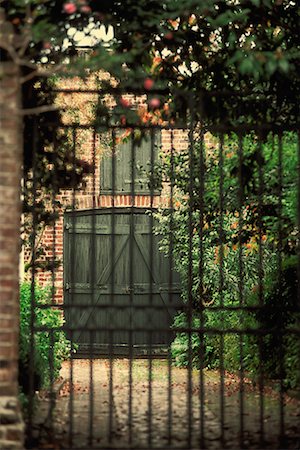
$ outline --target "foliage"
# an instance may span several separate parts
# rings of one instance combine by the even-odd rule
[[[237,2],[230,2],[211,0],[196,2],[194,0],[157,2],[126,0],[125,2],[104,4],[101,11],[104,22],[113,24],[116,37],[112,47],[120,64],[113,66],[113,60],[108,61],[105,66],[109,72],[113,72],[123,91],[134,85],[138,90],[143,88],[145,79],[149,76],[155,81],[154,86],[148,91],[148,104],[154,98],[158,98],[162,105],[170,99],[171,118],[186,118],[189,110],[193,110],[191,120],[195,122],[201,121],[214,126],[218,124],[229,128],[242,124],[252,125],[279,124],[287,126],[297,123],[297,104],[299,97],[299,36],[298,23],[299,11],[296,3],[288,1],[273,1],[267,0],[257,1],[245,0]],[[98,2],[91,2],[92,10]]]
[[[252,134],[240,139],[232,135],[221,139],[220,146],[204,147],[201,139],[184,152],[169,154],[162,162],[158,173],[162,179],[171,179],[174,191],[174,209],[160,211],[157,216],[160,224],[157,231],[164,236],[161,242],[161,249],[168,254],[172,249],[175,265],[181,276],[183,287],[182,297],[186,307],[175,319],[174,325],[177,335],[172,345],[172,351],[175,363],[179,365],[193,364],[198,367],[201,363],[209,367],[219,367],[221,363],[226,368],[232,370],[243,368],[255,376],[259,367],[259,339],[254,335],[241,332],[246,329],[261,329],[270,330],[270,337],[264,339],[264,368],[269,376],[278,376],[278,358],[270,349],[276,344],[270,342],[274,332],[283,334],[294,316],[284,312],[295,296],[294,284],[288,281],[280,296],[278,294],[279,254],[289,258],[297,253],[297,175],[297,140],[293,134],[286,134],[278,141],[270,137],[263,143]],[[286,372],[281,372],[287,384],[296,384],[290,361],[295,361],[297,352],[296,339],[287,334],[283,341],[283,352],[286,356]],[[197,329],[206,328],[217,332],[193,332],[190,336],[183,330],[191,325]],[[250,308],[265,304],[260,314],[253,312]],[[292,280],[292,274],[284,272],[287,280]],[[234,309],[240,305],[249,309]],[[293,343],[288,350],[286,342]]]
[[[298,259],[295,255],[283,260],[280,274],[277,277],[275,273],[270,273],[265,282],[265,300],[263,308],[256,313],[256,318],[264,330],[274,330],[274,332],[267,334],[262,341],[261,349],[265,370],[275,378],[283,378],[287,387],[292,388],[298,387],[300,382],[300,344],[299,335],[295,334],[290,331],[292,328],[299,329],[300,311],[297,302],[297,292],[298,288],[297,271]]]
[[[57,218],[61,204],[55,197],[60,189],[76,188],[81,184],[83,179],[93,168],[74,154],[72,139],[60,129],[62,118],[61,112],[55,105],[56,98],[54,76],[57,68],[57,64],[62,62],[68,54],[67,48],[63,48],[63,43],[67,32],[65,20],[69,15],[62,9],[62,2],[33,0],[27,2],[15,0],[1,2],[0,20],[3,27],[0,42],[2,61],[11,60],[19,65],[21,78],[20,83],[20,93],[23,116],[23,210],[25,219],[23,223],[23,238],[27,240],[32,230],[32,222],[35,221],[35,229],[36,239],[31,235],[30,247],[35,249],[35,264],[47,270],[54,269],[60,262],[47,259],[45,248],[38,247],[39,238],[46,225],[52,225]],[[81,20],[70,20],[74,25],[87,24],[88,17],[87,13],[81,13]],[[44,261],[37,263],[41,255],[45,256]],[[27,270],[33,262],[29,261]]]
[[[290,0],[241,0],[237,2],[220,0],[177,0],[71,1],[63,3],[55,0],[13,0],[0,3],[10,26],[4,41],[1,33],[1,43],[4,59],[17,61],[23,76],[23,107],[50,106],[54,101],[53,88],[41,80],[54,74],[63,76],[86,75],[86,70],[103,70],[112,75],[100,86],[115,91],[116,109],[111,119],[112,111],[102,100],[96,109],[100,126],[115,123],[125,126],[133,122],[139,124],[152,123],[153,118],[167,120],[173,125],[181,119],[193,128],[199,122],[210,129],[220,127],[228,131],[241,127],[249,129],[259,128],[265,143],[261,151],[253,135],[245,139],[245,155],[240,156],[236,139],[227,140],[224,169],[223,206],[219,197],[220,166],[215,156],[205,161],[206,189],[201,200],[202,184],[199,146],[195,156],[184,153],[174,156],[174,163],[169,160],[162,171],[169,179],[171,169],[181,205],[177,215],[161,217],[162,229],[173,220],[176,227],[171,239],[168,234],[164,249],[172,239],[185,285],[185,298],[202,308],[204,302],[237,304],[241,295],[245,301],[256,284],[262,270],[267,274],[276,268],[273,256],[278,242],[276,217],[281,216],[282,251],[288,255],[295,253],[297,228],[296,223],[295,154],[287,150],[293,146],[284,145],[284,183],[281,203],[277,202],[279,185],[278,160],[265,130],[281,127],[294,129],[297,124],[299,97],[299,6]],[[76,160],[76,177],[72,178],[68,169],[73,154],[61,139],[58,132],[61,118],[58,112],[38,115],[37,128],[42,131],[41,140],[36,142],[38,175],[36,183],[31,179],[33,162],[30,131],[24,147],[24,165],[31,195],[27,206],[38,221],[50,222],[55,218],[34,195],[35,189],[44,186],[54,193],[61,187],[76,187],[87,168]],[[76,34],[69,31],[75,29],[90,37],[100,24],[114,26],[114,37],[108,46],[101,41],[91,40],[93,48],[88,57],[81,58],[77,50]],[[136,92],[146,93],[147,111],[142,117],[120,99],[120,93],[131,91],[133,86]],[[193,287],[189,286],[187,272],[189,255],[193,261],[192,269]],[[264,168],[264,197],[260,199],[260,167]],[[31,131],[33,118],[29,115],[25,120],[25,129]],[[237,260],[244,260],[243,274],[237,273]],[[52,177],[48,167],[58,168],[58,178]],[[191,187],[186,178],[191,175],[196,184]],[[212,312],[221,324],[226,319]],[[238,319],[237,313],[232,313],[232,320],[234,325]],[[260,248],[265,256],[264,263],[260,261]],[[37,80],[45,93],[37,91]],[[243,186],[241,191],[237,182],[238,175]],[[54,123],[53,129],[47,126],[46,121]],[[221,238],[215,232],[222,229]],[[186,239],[192,235],[192,245]],[[217,276],[224,271],[224,279]],[[154,83],[145,82],[150,77]],[[197,250],[202,242],[203,250]]]
[[[60,311],[52,308],[39,308],[52,301],[51,289],[46,287],[34,286],[34,304],[32,307],[32,290],[31,283],[23,282],[20,288],[20,334],[19,357],[19,381],[21,389],[25,395],[29,393],[31,341],[33,335],[33,358],[34,390],[48,386],[51,380],[49,376],[53,376],[53,381],[58,376],[62,361],[70,356],[71,346],[70,342],[66,337],[63,331],[58,330],[63,324],[63,319]],[[45,327],[46,331],[32,331],[32,325],[35,327]],[[32,318],[32,311],[34,311],[34,318]]]
[[[208,127],[221,125],[228,129],[238,126],[257,127],[274,126],[295,127],[299,101],[299,33],[298,24],[299,12],[297,3],[286,0],[243,0],[235,3],[216,0],[194,1],[126,0],[121,2],[88,0],[63,2],[52,0],[5,1],[1,2],[1,23],[6,20],[0,42],[3,60],[13,60],[19,65],[22,77],[22,107],[33,112],[24,116],[24,166],[25,180],[30,179],[25,194],[24,211],[33,213],[32,207],[34,203],[36,221],[42,225],[54,222],[56,215],[52,207],[45,203],[45,192],[55,194],[59,188],[77,187],[84,175],[93,169],[75,156],[69,144],[59,131],[61,116],[59,111],[51,109],[55,100],[53,79],[78,75],[84,78],[92,71],[105,71],[111,75],[98,82],[103,93],[107,88],[116,96],[116,108],[99,98],[96,122],[102,127],[111,124],[141,124],[165,121],[189,120],[192,125],[201,121]],[[120,93],[132,92],[132,86],[136,92],[146,93],[147,110],[142,115],[123,102]],[[114,27],[114,38],[108,43],[95,37],[101,25]],[[92,51],[79,52],[80,37],[92,46]],[[32,166],[35,165],[35,189],[31,189]],[[43,187],[43,195],[34,200],[34,192]],[[36,126],[34,153],[32,146],[32,130]],[[40,106],[48,107],[47,112],[42,112]]]
[[[77,73],[84,74],[86,69],[107,71],[112,76],[101,87],[119,87],[118,91],[129,92],[133,87],[143,92],[146,88],[149,105],[165,104],[169,99],[172,118],[185,118],[192,105],[202,105],[194,109],[192,120],[232,127],[239,124],[260,125],[266,124],[292,126],[297,123],[297,106],[299,102],[299,11],[297,3],[289,0],[242,0],[238,2],[226,2],[222,0],[206,0],[199,2],[194,0],[174,1],[144,0],[106,1],[100,2],[93,0],[61,2],[53,0],[31,0],[26,2],[16,0],[2,2],[3,8],[16,36],[15,45],[22,49],[22,60],[30,72],[36,70],[29,61],[50,67],[49,63],[61,73],[67,76]],[[68,30],[79,30],[82,39],[88,37],[93,50],[88,58],[78,56],[76,47],[80,41],[78,33]],[[94,37],[101,24],[107,27],[113,25],[114,37],[108,44]],[[67,72],[61,63],[67,58],[69,63]],[[8,52],[8,57],[12,57],[12,52]],[[148,82],[150,77],[153,83]]]

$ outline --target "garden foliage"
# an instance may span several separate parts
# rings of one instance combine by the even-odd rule
[[[270,136],[262,142],[252,135],[241,138],[231,135],[209,147],[203,145],[200,138],[185,152],[175,152],[163,157],[158,172],[161,178],[172,181],[174,195],[174,209],[161,210],[158,215],[159,223],[158,232],[164,236],[160,248],[167,254],[172,250],[172,258],[182,278],[184,310],[175,317],[173,329],[178,330],[172,346],[172,352],[175,364],[182,366],[191,364],[196,367],[223,367],[228,370],[237,370],[242,368],[255,377],[259,374],[260,367],[271,377],[284,379],[287,385],[294,386],[297,382],[296,368],[299,363],[299,340],[296,335],[286,333],[290,327],[297,326],[296,286],[297,248],[297,143],[294,135],[288,133],[281,139]],[[191,326],[196,329],[207,328],[221,331],[221,333],[188,333],[179,330]],[[269,331],[260,338],[258,333],[241,333],[247,329]],[[250,308],[254,306],[263,306],[259,311]],[[245,309],[233,309],[244,305]],[[283,163],[280,171],[279,158]]]
[[[48,304],[52,300],[51,288],[47,287],[34,286],[34,301],[35,303],[33,319],[32,316],[32,292],[31,283],[25,281],[20,288],[20,330],[19,363],[19,380],[21,391],[25,394],[29,394],[30,372],[30,366],[32,362],[33,372],[34,390],[49,386],[51,379],[54,381],[58,376],[62,361],[70,356],[71,350],[71,343],[66,337],[63,331],[58,330],[63,324],[63,319],[61,311],[50,308],[40,308],[39,306]],[[35,327],[45,327],[48,331],[32,331],[32,324]],[[31,346],[33,343],[33,359],[31,363],[30,359]]]

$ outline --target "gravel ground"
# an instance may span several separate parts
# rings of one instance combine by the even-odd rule
[[[134,360],[132,364],[126,359],[109,360],[98,359],[91,362],[87,360],[74,360],[72,365],[66,361],[61,371],[61,378],[56,385],[57,397],[52,419],[49,413],[50,399],[41,395],[36,417],[36,435],[38,448],[64,449],[69,448],[87,449],[92,448],[174,448],[197,449],[202,448],[215,449],[261,448],[262,425],[264,434],[264,446],[268,448],[300,448],[300,402],[285,396],[285,428],[288,434],[285,442],[279,442],[280,424],[279,394],[271,388],[265,388],[263,418],[261,421],[260,392],[245,378],[243,385],[243,395],[241,395],[240,380],[232,374],[224,374],[224,400],[222,409],[220,391],[221,387],[220,376],[216,371],[204,371],[204,380],[202,394],[200,389],[199,372],[193,371],[189,377],[188,370],[172,367],[170,372],[167,360]],[[243,410],[243,424],[240,419],[241,406]],[[201,412],[205,419],[201,427]],[[244,429],[241,436],[241,425]]]

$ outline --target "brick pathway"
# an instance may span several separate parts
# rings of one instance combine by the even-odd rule
[[[87,360],[73,360],[73,395],[70,394],[70,383],[65,383],[58,394],[52,424],[55,431],[55,439],[50,440],[51,430],[50,421],[45,422],[50,402],[49,398],[41,400],[37,416],[37,430],[43,431],[38,448],[50,448],[57,449],[70,448],[69,435],[73,434],[72,448],[143,448],[147,447],[162,448],[201,448],[201,412],[199,388],[199,373],[194,370],[189,380],[187,370],[172,367],[170,379],[167,360],[154,360],[151,369],[152,376],[149,380],[149,361],[136,359],[130,369],[129,360],[114,360],[112,366],[108,360],[94,360],[92,364]],[[241,449],[240,432],[240,416],[241,400],[239,380],[229,376],[225,376],[224,417],[223,436],[221,430],[221,419],[220,384],[219,374],[214,371],[204,371],[204,401],[203,405],[205,448],[212,449],[228,448],[233,449]],[[279,430],[279,407],[278,394],[269,389],[265,394],[263,427],[267,448],[299,448],[300,436],[299,424],[300,420],[299,402],[287,398],[286,412],[286,427],[289,437],[284,444],[278,444],[277,437]],[[246,381],[244,387],[244,433],[244,448],[261,448],[260,435],[261,425],[259,403],[259,392]],[[62,379],[66,380],[70,379],[70,363],[65,363],[61,372]],[[188,395],[189,389],[192,394]]]

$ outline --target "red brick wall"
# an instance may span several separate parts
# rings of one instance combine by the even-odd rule
[[[60,212],[60,216],[54,227],[48,227],[44,230],[40,244],[44,247],[46,255],[40,259],[53,258],[58,259],[61,263],[54,273],[48,271],[37,269],[36,278],[40,284],[45,285],[54,283],[55,287],[55,296],[54,301],[60,305],[63,301],[63,215],[65,210],[72,208],[74,203],[74,209],[81,210],[114,206],[117,207],[127,207],[131,206],[140,207],[148,207],[169,206],[169,186],[165,185],[160,196],[154,196],[151,204],[151,199],[150,195],[135,195],[133,200],[130,195],[115,195],[114,202],[111,195],[101,195],[100,190],[100,162],[105,146],[98,134],[94,141],[92,128],[87,130],[77,130],[76,137],[76,156],[90,163],[94,160],[95,164],[95,173],[87,177],[83,186],[74,193],[70,190],[62,190],[60,194],[57,198],[62,204],[62,208]],[[173,138],[171,138],[171,132],[167,130],[162,130],[162,150],[169,153],[172,144],[176,152],[187,147],[187,133],[180,130],[173,130]],[[25,249],[25,263],[30,257],[30,249]],[[87,113],[87,120],[81,112],[80,120],[84,123],[89,119],[89,113]],[[65,99],[66,107],[72,100]],[[80,112],[85,108],[81,105]],[[73,97],[72,101],[76,102]]]
[[[76,156],[90,163],[95,162],[95,173],[87,177],[83,186],[73,194],[71,190],[62,191],[58,197],[62,205],[59,219],[54,227],[47,227],[44,231],[40,244],[46,248],[46,257],[59,259],[62,263],[54,273],[38,270],[36,278],[42,285],[54,283],[56,288],[55,301],[61,305],[63,299],[63,215],[65,210],[73,207],[77,210],[81,210],[114,206],[119,207],[125,207],[133,205],[131,195],[115,195],[113,204],[111,195],[101,195],[100,188],[100,165],[101,157],[108,147],[109,136],[96,135],[94,139],[92,127],[87,129],[77,129],[76,134]],[[65,109],[64,118],[65,124],[73,125],[74,119],[81,124],[90,124],[93,119],[93,106],[97,100],[97,94],[73,93],[59,95],[57,103]],[[188,148],[188,132],[183,130],[161,130],[162,152],[170,152],[172,146],[175,152]],[[89,80],[71,79],[61,82],[59,87],[66,89],[79,88],[83,90],[95,88],[95,79],[92,75]],[[160,196],[153,196],[152,207],[169,206],[169,187],[166,183]],[[151,199],[149,195],[135,195],[134,200],[134,207],[151,207]],[[144,97],[136,98],[126,96],[132,103],[133,99],[136,104],[143,105]],[[28,248],[25,252],[25,262],[30,257]],[[114,105],[112,100],[108,95],[107,104]],[[210,144],[210,139],[206,139],[207,143]]]

